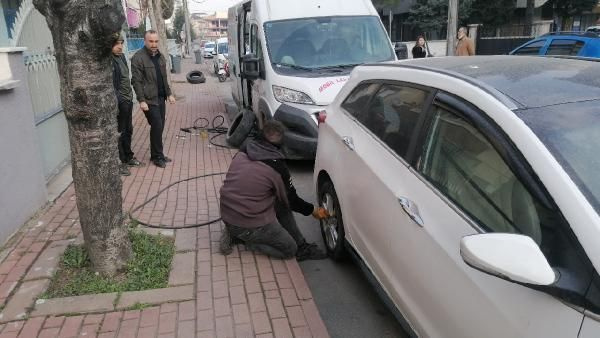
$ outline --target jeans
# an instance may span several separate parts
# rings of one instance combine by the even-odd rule
[[[165,98],[158,98],[159,105],[148,105],[149,109],[148,111],[144,112],[147,120],[150,125],[150,145],[151,155],[150,159],[153,161],[157,160],[164,159],[163,148],[162,136],[164,128],[165,122]]]
[[[133,105],[132,101],[123,101],[118,103],[118,131],[120,134],[118,144],[120,162],[126,163],[134,157],[134,154],[131,149],[131,145],[133,129],[132,118],[132,111]]]
[[[266,255],[277,258],[284,259],[295,257],[298,247],[305,243],[305,239],[299,229],[293,215],[292,211],[288,207],[278,202],[275,207],[277,218],[277,222],[272,223],[256,228],[246,228],[226,223],[226,228],[230,233],[231,236],[239,239],[245,242],[246,246],[249,250],[260,252]]]

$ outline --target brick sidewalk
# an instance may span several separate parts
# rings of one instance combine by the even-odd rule
[[[229,337],[329,337],[299,266],[295,260],[280,261],[247,251],[240,245],[227,258],[217,252],[222,224],[218,223],[203,228],[169,231],[175,238],[176,250],[168,288],[155,291],[87,297],[75,297],[34,302],[47,286],[62,251],[70,242],[81,241],[81,233],[72,184],[43,214],[23,228],[5,247],[0,266],[0,337]],[[164,170],[149,164],[149,127],[141,111],[134,112],[133,150],[145,166],[131,169],[132,175],[123,179],[124,210],[129,210],[171,183],[178,180],[205,174],[226,171],[235,151],[211,146],[206,137],[179,132],[179,128],[192,126],[194,121],[201,117],[211,120],[226,111],[215,85],[217,79],[210,74],[212,63],[203,64],[201,69],[207,73],[207,83],[196,85],[182,83],[188,70],[200,68],[186,58],[182,73],[174,76],[174,89],[178,96],[186,96],[176,104],[167,108],[167,124],[164,134],[164,153],[174,160]],[[137,213],[140,220],[177,226],[202,222],[219,217],[218,192],[222,182],[221,175],[190,181],[172,187]],[[142,310],[127,310],[134,303],[152,304]],[[225,142],[220,136],[216,142]]]

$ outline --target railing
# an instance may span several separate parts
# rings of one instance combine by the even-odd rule
[[[24,58],[33,110],[34,114],[35,123],[37,126],[62,111],[62,106],[60,92],[60,81],[58,73],[56,60],[52,52],[46,52],[48,53],[28,54]]]

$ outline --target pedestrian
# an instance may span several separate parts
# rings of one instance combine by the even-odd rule
[[[145,31],[144,38],[144,47],[135,53],[131,61],[132,75],[132,82],[140,107],[144,113],[147,120],[150,125],[150,138],[151,162],[158,167],[162,168],[166,168],[166,164],[172,160],[163,154],[163,147],[162,136],[165,124],[165,118],[166,112],[165,101],[168,100],[170,104],[174,104],[175,100],[170,88],[167,77],[165,57],[161,54],[158,47],[159,39],[158,33],[153,30]]]
[[[226,255],[232,252],[232,240],[244,242],[248,250],[260,252],[274,258],[287,259],[295,256],[297,260],[316,259],[323,259],[328,256],[314,244],[306,241],[296,223],[292,210],[306,216],[311,215],[317,219],[323,219],[329,216],[324,208],[314,206],[298,196],[280,148],[283,138],[285,127],[278,121],[271,120],[264,123],[261,134],[257,139],[249,141],[233,158],[220,192],[220,206],[222,219],[225,224],[221,238],[220,251]]]
[[[458,41],[456,46],[455,53],[456,56],[470,56],[475,55],[474,45],[472,40],[466,35],[467,29],[464,27],[460,27],[457,34]]]
[[[413,58],[423,58],[427,57],[427,53],[426,44],[424,37],[421,35],[419,35],[416,40],[415,46],[414,46],[412,50],[412,54]]]
[[[120,174],[124,176],[132,175],[127,167],[141,166],[141,164],[135,157],[131,147],[131,143],[133,131],[132,117],[133,99],[133,91],[132,91],[127,61],[123,53],[123,44],[124,40],[120,34],[116,33],[113,37],[113,42],[112,51],[113,57],[112,61],[113,73],[113,84],[118,104],[118,131],[120,134],[118,142],[119,158],[121,162],[120,170]]]

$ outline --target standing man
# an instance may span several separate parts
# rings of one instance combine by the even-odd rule
[[[165,124],[165,117],[166,111],[165,102],[168,98],[169,104],[175,104],[175,99],[173,96],[167,79],[166,64],[165,57],[159,52],[159,36],[157,32],[153,30],[145,31],[144,38],[144,47],[135,53],[132,59],[132,82],[140,107],[144,113],[151,128],[150,133],[151,156],[150,159],[153,164],[160,168],[165,168],[167,163],[172,161],[163,154],[163,147],[162,136]]]
[[[466,35],[467,29],[464,27],[460,27],[457,34],[458,42],[456,46],[455,52],[455,56],[470,56],[475,55],[474,45],[472,40]]]
[[[226,226],[221,236],[220,251],[225,255],[232,253],[231,242],[236,239],[244,242],[248,250],[260,252],[275,258],[286,259],[294,257],[298,260],[315,259],[323,259],[328,256],[318,248],[316,244],[307,242],[300,231],[293,216],[292,211],[298,212],[306,216],[311,215],[318,220],[329,216],[324,208],[314,206],[300,198],[297,194],[280,148],[283,138],[285,127],[279,121],[269,120],[263,126],[261,136],[256,140],[250,141],[234,156],[220,192],[220,206],[222,219]]]
[[[131,86],[129,74],[129,70],[126,59],[123,53],[123,44],[124,40],[118,32],[114,36],[112,50],[113,58],[112,62],[113,68],[113,83],[118,103],[118,130],[120,134],[118,144],[119,156],[121,163],[120,174],[127,177],[131,174],[128,168],[130,166],[140,166],[141,164],[134,156],[131,146],[133,127],[132,121],[133,93]]]

